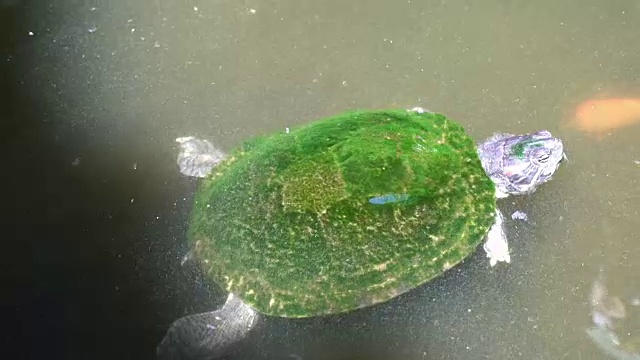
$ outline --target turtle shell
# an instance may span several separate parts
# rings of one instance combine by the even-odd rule
[[[260,312],[270,315],[286,317],[304,317],[345,312],[388,300],[441,274],[474,252],[494,221],[496,200],[494,184],[484,172],[473,141],[459,124],[441,115],[401,110],[355,111],[320,120],[290,131],[247,141],[236,150],[201,183],[197,194],[188,235],[207,275]]]

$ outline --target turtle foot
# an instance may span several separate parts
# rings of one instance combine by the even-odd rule
[[[226,355],[234,344],[244,339],[257,323],[258,313],[233,294],[229,295],[223,307],[215,311],[187,316],[176,320],[169,328],[165,336],[158,346],[156,352],[158,360],[197,359],[214,359]]]
[[[180,145],[180,152],[177,159],[177,163],[181,173],[188,176],[201,177],[206,177],[213,168],[227,156],[224,153],[216,148],[208,141],[189,136],[175,139]]]
[[[499,262],[505,262],[510,263],[510,256],[507,238],[503,226],[504,218],[501,212],[497,210],[494,224],[490,229],[487,235],[487,239],[483,246],[488,258],[490,259],[490,265],[494,266]]]

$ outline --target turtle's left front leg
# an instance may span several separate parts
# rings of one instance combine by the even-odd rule
[[[493,225],[490,229],[487,235],[487,239],[483,246],[488,258],[490,259],[490,265],[494,266],[499,262],[510,262],[510,257],[507,238],[505,232],[503,222],[504,224],[504,218],[500,210],[496,209],[495,221]]]

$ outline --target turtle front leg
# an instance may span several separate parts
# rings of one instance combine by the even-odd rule
[[[490,259],[490,265],[494,266],[499,262],[505,262],[510,263],[510,257],[507,238],[505,232],[503,222],[504,224],[504,218],[500,210],[496,209],[495,221],[493,225],[490,229],[487,235],[487,239],[483,246],[488,258]]]

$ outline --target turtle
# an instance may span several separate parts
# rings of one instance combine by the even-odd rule
[[[522,135],[499,133],[477,145],[460,124],[438,113],[415,108],[409,109],[353,110],[269,135],[250,138],[227,155],[208,141],[189,136],[176,139],[181,148],[177,162],[183,175],[200,177],[187,235],[191,249],[186,257],[198,262],[206,278],[218,283],[229,294],[221,309],[180,318],[171,325],[157,349],[158,358],[215,358],[248,333],[259,321],[272,317],[301,318],[345,313],[389,300],[435,278],[473,254],[481,242],[491,265],[510,261],[509,249],[496,199],[510,195],[530,194],[550,179],[565,157],[562,141],[545,130]]]

